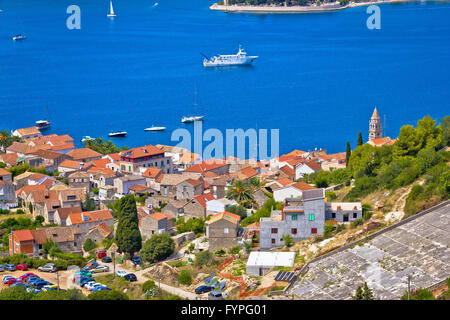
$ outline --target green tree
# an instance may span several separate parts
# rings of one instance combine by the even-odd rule
[[[142,239],[139,228],[139,222],[137,212],[136,204],[133,195],[125,195],[121,200],[119,208],[120,214],[115,237],[115,241],[117,245],[120,252],[124,252],[129,253],[131,257],[136,252],[140,250],[142,246]]]
[[[195,255],[195,259],[193,263],[196,266],[206,266],[211,264],[213,260],[213,256],[211,252],[209,251],[200,251]]]
[[[443,146],[450,146],[450,116],[446,116],[442,119],[440,124],[442,132],[442,142]]]
[[[233,206],[227,207],[226,211],[240,216],[241,218],[245,218],[247,215],[247,209],[242,206],[238,205]]]
[[[94,140],[83,142],[84,145],[89,148],[95,151],[100,153],[105,154],[117,153],[122,151],[127,150],[127,147],[118,147],[114,144],[113,144],[111,140],[103,141],[103,139],[101,138],[96,138],[98,139]]]
[[[361,131],[360,131],[358,136],[357,145],[358,146],[364,145],[363,144],[363,140]]]
[[[347,141],[346,150],[346,165],[347,167],[350,160],[351,154],[352,153],[350,143],[351,142]]]
[[[143,246],[140,253],[143,260],[149,262],[153,263],[154,262],[163,260],[168,257],[173,253],[175,248],[175,243],[168,233],[164,233],[162,234],[156,234],[146,241]]]
[[[282,238],[286,247],[287,248],[291,247],[293,245],[294,241],[291,235],[289,234],[286,234],[282,235]]]
[[[145,294],[148,290],[156,288],[156,285],[154,281],[152,280],[149,280],[145,281],[142,285],[142,290]]]
[[[95,249],[97,246],[97,245],[92,239],[88,238],[87,238],[83,246],[84,251],[88,252]]]
[[[364,285],[357,288],[354,297],[353,295],[353,300],[372,300],[374,299],[372,290],[369,288],[366,282],[364,282]]]
[[[84,202],[82,202],[82,210],[85,211],[92,211],[96,210],[96,206],[94,200],[88,195],[90,194],[86,194],[86,197]]]
[[[7,288],[0,291],[0,300],[21,300],[19,301],[31,300],[33,297],[34,293],[29,293],[22,287],[13,287],[11,288]]]
[[[411,292],[412,293],[408,295],[408,294],[407,290],[401,298],[403,300],[408,300],[408,296],[409,296],[409,300],[436,300],[431,291],[428,290],[423,288],[419,288],[418,290]]]
[[[0,149],[4,151],[7,148],[13,144],[13,142],[23,142],[22,138],[19,138],[21,137],[11,135],[11,133],[6,130],[2,130],[1,132],[0,130]]]
[[[253,197],[252,192],[248,185],[246,184],[241,180],[236,180],[232,185],[232,186],[228,188],[226,198],[235,200],[240,204],[245,207],[251,207],[251,205],[253,201]]]

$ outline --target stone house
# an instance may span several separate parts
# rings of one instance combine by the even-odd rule
[[[38,166],[44,166],[46,170],[46,171],[51,172],[58,170],[59,165],[66,160],[72,159],[71,158],[71,157],[63,153],[53,151],[49,150],[44,150],[40,149],[30,154],[35,156],[39,159],[39,163]]]
[[[133,186],[137,184],[146,185],[146,180],[144,177],[136,175],[126,175],[128,176],[119,177],[114,179],[114,186],[116,189],[116,194],[120,197],[129,193],[129,189]]]
[[[294,183],[283,187],[277,188],[277,189],[273,191],[274,200],[278,202],[282,202],[287,198],[293,198],[302,196],[303,192],[307,190],[317,189],[316,188],[304,182],[299,181],[301,182]]]
[[[85,191],[86,189],[86,193],[91,192],[90,174],[86,172],[82,171],[78,171],[78,172],[71,173],[68,177],[69,187],[74,188],[84,188]]]
[[[74,149],[66,153],[75,161],[87,162],[91,161],[101,159],[103,155],[89,148],[82,148],[78,149]]]
[[[89,231],[89,229],[102,223],[106,223],[108,226],[112,226],[114,223],[114,218],[109,209],[104,209],[102,210],[93,211],[89,211],[78,213],[71,213],[66,220],[66,225],[71,226],[75,226],[79,228],[84,235]]]
[[[120,163],[120,171],[123,173],[132,174],[138,172],[140,166],[146,168],[155,167],[161,169],[165,173],[173,173],[173,166],[171,157],[166,157],[164,151],[152,145],[146,145],[148,146],[139,147],[123,151],[119,154],[121,158]]]
[[[240,216],[227,212],[222,212],[211,217],[211,218],[206,224],[206,234],[209,240],[209,251],[214,252],[220,249],[227,250],[238,245],[238,235],[240,219]]]
[[[66,226],[66,221],[69,215],[69,214],[76,213],[81,213],[83,208],[79,207],[66,207],[64,208],[58,208],[55,210],[54,217],[54,223],[59,225],[62,226]]]
[[[324,231],[325,217],[325,191],[322,189],[307,190],[303,192],[302,198],[285,198],[283,209],[280,211],[273,211],[270,218],[260,218],[260,249],[267,249],[284,245],[282,236],[288,234],[296,241],[300,241],[311,236],[322,235]]]
[[[234,178],[228,175],[224,175],[212,180],[211,184],[210,182],[210,191],[214,196],[217,199],[224,198],[226,195],[228,189],[232,184],[234,180]]]
[[[111,227],[106,224],[106,223],[103,222],[99,224],[90,228],[89,229],[87,233],[84,237],[84,242],[88,239],[90,239],[96,243],[100,243],[103,239],[107,239],[113,237],[114,233]]]
[[[0,181],[4,181],[6,182],[13,183],[12,177],[12,173],[2,168],[0,168]]]
[[[139,225],[140,231],[142,236],[144,236],[148,239],[155,234],[167,233],[171,233],[175,231],[174,222],[175,218],[169,215],[160,212],[155,212],[148,214],[139,219]]]
[[[193,218],[200,218],[205,219],[206,215],[205,210],[200,203],[193,199],[188,202],[183,200],[169,200],[166,206],[162,210],[162,212],[171,216],[175,218],[182,216],[187,220]]]
[[[325,209],[326,211],[326,220],[332,220],[338,222],[338,223],[349,222],[362,218],[362,206],[360,202],[334,202],[330,203],[326,203]]]
[[[67,253],[73,253],[82,254],[82,242],[83,238],[82,233],[78,228],[71,226],[67,226],[65,227],[52,227],[38,228],[35,230],[28,230],[28,229],[12,231],[9,236],[9,241],[10,247],[9,251],[10,255],[17,254],[24,254],[30,257],[43,257],[44,253],[42,252],[44,243],[45,244],[48,238],[56,243],[61,251]]]
[[[17,204],[17,200],[14,185],[10,182],[2,180],[0,180],[0,208],[7,209],[11,207],[15,207]]]
[[[315,173],[321,170],[321,165],[314,161],[315,160],[311,160],[301,163],[299,163],[295,168],[295,178],[296,180],[301,178],[306,174],[310,174]]]
[[[204,187],[203,180],[202,180],[187,179],[182,182],[176,186],[176,199],[180,200],[187,199],[193,199],[196,195],[200,195],[204,192]]]

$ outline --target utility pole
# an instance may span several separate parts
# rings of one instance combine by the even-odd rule
[[[412,277],[410,273],[407,278],[408,282],[408,300],[410,300],[410,287],[411,279]]]
[[[111,254],[113,262],[113,279],[115,279],[116,272],[115,269],[115,263],[116,265],[115,258],[115,252],[113,251],[112,250]]]
[[[58,291],[60,289],[59,280],[59,272],[57,269],[56,273],[57,279],[57,283]]]

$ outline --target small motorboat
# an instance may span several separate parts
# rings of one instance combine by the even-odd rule
[[[107,135],[110,137],[124,137],[128,134],[127,133],[126,131],[115,131],[117,132],[112,132]]]
[[[12,38],[12,39],[16,41],[19,40],[25,40],[26,38],[26,36],[20,34],[15,36]]]
[[[162,126],[156,126],[152,125],[151,127],[143,129],[145,130],[143,131],[162,131],[166,130],[166,127]]]
[[[204,117],[205,116],[190,116],[188,117],[184,116],[183,118],[182,116],[181,122],[184,123],[191,123],[197,121],[202,121]]]
[[[89,136],[83,136],[81,140],[81,142],[83,142],[94,141],[95,139]]]

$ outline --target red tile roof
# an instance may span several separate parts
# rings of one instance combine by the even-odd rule
[[[106,165],[112,162],[108,159],[104,158],[100,159],[94,160],[91,161],[94,166],[100,168],[106,169]]]
[[[304,182],[300,181],[301,182],[298,182],[292,185],[294,187],[302,191],[316,189],[316,188]]]
[[[222,160],[216,159],[211,159],[198,164],[196,164],[189,168],[184,171],[187,172],[205,172],[218,168],[228,165]]]
[[[21,230],[15,230],[14,233],[15,236],[19,242],[30,241],[34,240],[34,239],[33,235],[29,229],[25,229]]]
[[[294,183],[293,182],[293,181],[287,178],[282,178],[277,180],[275,181],[283,186],[286,186]]]
[[[133,159],[162,154],[160,155],[164,155],[164,151],[152,145],[146,145],[148,146],[139,147],[120,152],[120,154],[122,158],[129,158]]]
[[[308,161],[303,164],[307,165],[310,168],[315,171],[317,171],[321,170],[321,166],[316,162],[312,160],[310,161]]]
[[[108,209],[103,209],[105,210],[90,211],[86,212],[69,214],[70,221],[74,224],[86,223],[90,222],[99,221],[103,221],[113,219],[113,217],[111,213]],[[82,215],[83,215],[90,218],[87,220],[83,221]]]
[[[17,190],[16,191],[16,195],[20,195],[23,192],[27,195],[34,191],[42,191],[46,190],[46,186],[44,185],[26,185],[21,188]]]
[[[204,208],[206,208],[206,202],[213,200],[215,200],[215,197],[210,193],[207,193],[203,194],[194,196],[194,199]]]
[[[74,159],[72,160],[80,160],[98,157],[100,157],[103,155],[89,148],[81,148],[79,149],[75,149],[71,151],[70,151],[66,154],[70,156]]]
[[[142,175],[143,176],[149,178],[155,178],[161,173],[161,169],[159,169],[155,167],[151,167],[147,169],[146,170]]]
[[[79,161],[69,160],[65,160],[58,166],[61,167],[75,169],[79,169],[84,163]]]
[[[11,175],[13,174],[8,171],[2,168],[0,168],[0,175],[2,176],[7,175]]]

